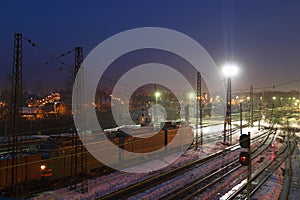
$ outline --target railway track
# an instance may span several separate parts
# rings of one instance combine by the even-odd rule
[[[224,136],[224,134],[223,130],[221,131],[219,131],[213,132],[203,138],[203,142],[208,143],[214,142],[218,141],[223,140]],[[240,127],[237,127],[232,129],[232,133],[226,136],[231,137],[235,134],[240,132]],[[243,127],[244,128],[249,126],[249,124],[244,124]],[[217,124],[216,124],[214,125],[219,125]],[[205,128],[204,126],[203,128]]]
[[[287,150],[289,145],[285,144],[275,156],[274,159],[266,163],[265,165],[254,172],[250,180],[251,184],[252,191],[251,192],[251,196],[252,196],[262,188],[262,187],[270,178],[274,172],[276,170],[281,166],[283,162],[287,160],[290,154]],[[245,179],[239,189],[238,189],[233,193],[227,197],[225,198],[228,199],[245,199],[247,196],[247,192],[246,187],[247,189],[247,183],[246,179]],[[291,152],[295,149],[295,145],[292,146]]]
[[[299,154],[300,154],[298,146],[300,141],[299,142],[299,138],[295,135],[295,131],[291,135],[296,147],[295,148],[290,154],[289,157],[286,162],[286,167],[285,172],[286,170],[285,177],[283,183],[283,188],[281,193],[280,198],[285,200],[290,199],[295,199],[299,196],[298,182],[300,170],[299,171],[300,163],[300,159]],[[292,158],[296,162],[292,163]]]
[[[136,184],[134,184],[121,190],[117,191],[105,196],[104,196],[99,199],[124,199],[140,193],[144,191],[148,188],[154,187],[155,186],[159,184],[162,184],[174,178],[197,169],[198,168],[214,160],[219,159],[220,159],[220,164],[224,165],[228,164],[224,162],[224,159],[221,159],[224,156],[233,152],[239,153],[239,149],[238,145],[234,145],[230,147],[229,147],[223,151],[220,151],[205,158],[197,160],[193,162],[187,164],[181,167],[173,169],[169,171],[145,180]],[[260,140],[261,138],[261,145],[265,144],[267,140],[268,137],[272,134],[270,131],[266,131],[265,133],[255,138],[252,139],[255,140]],[[236,160],[236,155],[233,155],[234,159]]]
[[[180,189],[172,193],[160,198],[161,199],[192,199],[192,198],[197,196],[197,199],[209,199],[213,197],[219,189],[221,189],[218,185],[223,179],[231,176],[231,174],[241,169],[244,171],[245,168],[244,168],[240,165],[238,160],[234,160],[234,161],[206,176],[200,179],[188,184],[188,186],[183,187]],[[269,144],[265,144],[266,140],[263,144],[257,147],[252,152],[253,156],[252,158],[254,159],[261,155],[262,152],[266,150],[269,146]],[[218,188],[218,190],[209,191],[208,189],[211,189],[211,187],[215,187],[215,189]]]

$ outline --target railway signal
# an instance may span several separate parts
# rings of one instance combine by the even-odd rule
[[[242,134],[240,137],[239,142],[240,146],[244,148],[250,148],[250,134]]]
[[[246,166],[250,163],[250,156],[248,152],[241,152],[239,157],[239,161],[241,165]]]
[[[251,190],[251,158],[250,141],[250,132],[247,133],[249,134],[244,134],[240,135],[239,143],[242,148],[246,148],[249,150],[246,152],[241,152],[239,156],[239,163],[243,166],[248,166],[247,184],[247,199],[250,200]]]

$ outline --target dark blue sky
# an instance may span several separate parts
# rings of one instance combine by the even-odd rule
[[[240,73],[233,81],[233,88],[238,89],[248,88],[251,83],[256,87],[275,85],[284,82],[300,78],[300,2],[291,0],[281,1],[277,0],[255,1],[218,1],[214,0],[198,1],[178,1],[172,0],[158,1],[142,1],[138,0],[118,1],[62,1],[58,0],[48,1],[11,1],[1,2],[0,13],[0,64],[1,68],[0,83],[2,87],[5,82],[6,78],[11,71],[13,51],[13,34],[18,31],[55,56],[72,49],[76,46],[83,46],[85,55],[102,41],[111,36],[125,30],[139,27],[152,26],[174,29],[190,36],[199,42],[213,58],[217,65],[220,65],[228,60],[233,60],[240,64],[241,68]],[[67,67],[55,62],[37,67],[36,66],[51,59],[24,41],[23,49],[24,53],[23,57],[24,85],[26,90],[32,90],[38,82],[41,88],[48,89],[63,88],[71,72]],[[277,89],[299,89],[300,81],[293,84],[287,85]],[[61,59],[71,65],[74,60],[73,54]],[[65,71],[59,71],[62,66]]]

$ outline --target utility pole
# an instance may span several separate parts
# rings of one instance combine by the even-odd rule
[[[81,194],[88,192],[88,185],[86,173],[87,173],[87,153],[85,148],[81,141],[80,142],[79,134],[81,135],[81,139],[85,137],[85,133],[82,131],[85,131],[85,120],[81,118],[80,123],[80,130],[75,129],[72,135],[72,143],[71,166],[71,175],[74,180],[74,184],[69,189],[77,189],[77,185],[79,180],[81,183]],[[78,118],[78,112],[84,113],[84,107],[82,99],[82,95],[84,95],[84,86],[82,82],[78,82],[74,83],[77,84],[78,91],[75,91],[77,95],[76,98],[76,102],[73,102],[73,106],[75,107],[75,118]],[[75,47],[75,55],[74,78],[74,82],[83,61],[83,47]],[[82,75],[82,73],[79,74]]]
[[[202,94],[202,83],[201,79],[202,79],[200,72],[198,72],[198,77],[199,83],[198,82],[199,87],[199,90],[197,91],[199,94],[199,99],[200,115],[200,145],[203,145],[203,109]]]
[[[203,139],[202,122],[202,116],[203,118],[202,111],[202,89],[201,76],[200,72],[197,72],[197,87],[196,104],[196,150],[198,149],[199,131],[199,120],[200,118],[200,145],[204,144],[203,143]],[[200,117],[199,118],[199,113],[200,113]]]
[[[299,107],[300,109],[299,104],[300,104],[299,99],[299,91],[297,91],[297,100],[298,98],[297,102],[298,100],[297,104],[298,108],[297,106],[297,113],[299,119]]]
[[[253,127],[253,116],[254,118],[253,114],[254,116],[254,111],[253,107],[254,101],[253,89],[253,85],[251,85],[250,88],[250,116],[251,114],[250,123],[251,127]]]
[[[251,189],[252,191],[251,184],[251,175],[252,177],[251,172],[252,174],[251,169],[252,171],[251,166],[251,145],[249,145],[248,150],[249,158],[248,169],[247,184],[247,199],[250,200],[251,198]],[[248,135],[250,139],[250,132],[248,132]]]
[[[260,97],[259,104],[259,119],[258,130],[260,130],[261,124],[261,120],[262,116],[261,112],[262,102],[262,97]]]
[[[242,128],[243,130],[242,121],[242,102],[240,102],[240,135],[242,135]]]
[[[232,140],[232,135],[231,114],[231,110],[232,104],[231,99],[231,77],[228,77],[227,89],[226,102],[226,113],[224,123],[224,142],[229,141],[231,144]],[[227,126],[228,124],[228,135],[226,130]],[[227,137],[227,141],[226,139]]]
[[[12,152],[11,165],[7,169],[7,173],[6,182],[7,186],[11,186],[12,190],[11,191],[14,196],[20,197],[23,192],[23,187],[19,188],[19,185],[20,179],[17,178],[19,173],[21,178],[22,183],[22,167],[18,167],[18,153],[22,151],[22,138],[17,136],[20,132],[20,126],[21,126],[20,122],[22,106],[22,34],[18,33],[14,33],[14,52],[13,56],[12,77],[12,83],[11,90],[12,88],[10,107],[10,126],[9,139],[8,152]],[[9,162],[9,160],[6,161]]]
[[[154,92],[155,102],[155,106],[154,107],[152,106],[153,109],[151,110],[153,111],[152,116],[152,117],[153,124],[154,130],[156,126],[154,125],[156,124],[155,121],[157,121],[156,112],[157,96],[156,98],[157,91],[157,87],[155,83],[154,85]]]

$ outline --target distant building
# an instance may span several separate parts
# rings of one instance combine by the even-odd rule
[[[0,101],[0,119],[2,119],[6,116],[8,111],[7,108],[7,104],[4,102]]]
[[[61,102],[50,102],[52,103],[47,103],[43,106],[42,107],[42,108],[44,112],[45,117],[58,117],[64,115],[68,114],[67,113],[67,109],[65,104]]]
[[[38,98],[38,95],[34,94],[29,94],[26,99],[26,103],[28,107],[33,107],[38,106],[37,102]]]
[[[65,104],[61,102],[55,102],[51,103],[46,103],[46,104],[42,106],[30,107],[22,107],[22,117],[28,120],[35,120],[49,118],[54,118],[59,117],[66,114],[67,110]]]
[[[44,112],[42,108],[40,107],[22,107],[22,117],[28,120],[32,120],[43,119],[44,117]]]

